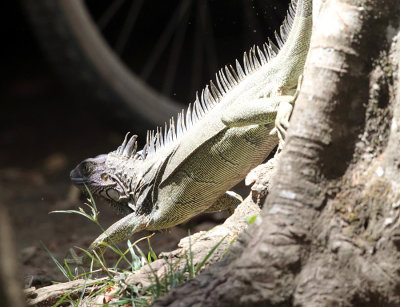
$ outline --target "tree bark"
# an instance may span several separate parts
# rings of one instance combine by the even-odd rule
[[[310,51],[306,65],[301,92],[295,107],[285,146],[281,154],[270,192],[262,212],[260,225],[253,225],[239,237],[238,243],[224,261],[155,302],[154,306],[389,306],[400,306],[400,153],[400,97],[399,74],[400,42],[399,25],[400,5],[397,0],[326,0],[322,5],[315,22]]]

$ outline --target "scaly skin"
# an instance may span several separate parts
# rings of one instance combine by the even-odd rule
[[[285,32],[289,26],[287,22],[281,35],[285,41],[277,55],[272,54],[278,48],[271,43],[265,46],[268,51],[260,52],[254,48],[244,58],[244,73],[238,62],[236,72],[225,67],[225,71],[217,75],[218,88],[211,83],[211,91],[207,88],[203,91],[201,101],[197,100],[186,112],[186,117],[182,114],[178,115],[177,125],[170,121],[170,130],[165,129],[163,138],[160,130],[149,134],[147,140],[147,144],[143,150],[136,152],[136,135],[123,143],[116,151],[83,161],[71,173],[71,180],[81,187],[85,183],[93,193],[104,197],[129,214],[111,226],[91,244],[88,251],[102,254],[104,250],[100,243],[105,242],[110,244],[128,239],[134,233],[144,229],[155,230],[167,228],[183,222],[200,213],[233,208],[240,203],[240,197],[227,190],[242,180],[251,169],[262,163],[284,135],[295,98],[296,88],[303,69],[309,47],[312,25],[312,0],[298,0],[296,10],[289,34]],[[87,264],[89,258],[84,258],[83,263]]]

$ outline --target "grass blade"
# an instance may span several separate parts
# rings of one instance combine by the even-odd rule
[[[54,256],[42,241],[40,241],[41,246],[42,246],[49,255],[52,260],[56,265],[65,277],[70,281],[72,281],[74,278],[75,277],[71,275],[73,274],[69,274],[60,263]],[[68,270],[69,272],[71,271],[69,270]]]
[[[211,256],[218,247],[225,239],[228,236],[224,236],[209,252],[203,260],[198,265],[196,268],[196,275],[204,265],[206,262]]]

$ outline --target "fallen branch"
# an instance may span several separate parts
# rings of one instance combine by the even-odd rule
[[[86,279],[88,280],[81,279],[53,285],[37,289],[33,287],[25,290],[24,292],[29,306],[35,305],[40,307],[43,306],[52,306],[62,297],[67,293],[70,292],[72,297],[76,297],[80,295],[85,285],[86,285],[85,292],[86,294],[96,290],[99,288],[98,283],[108,279],[104,277],[97,279]]]

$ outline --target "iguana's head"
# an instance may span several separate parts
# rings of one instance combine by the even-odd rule
[[[70,176],[72,182],[81,189],[85,190],[84,185],[86,185],[92,194],[100,195],[107,199],[118,201],[121,197],[123,192],[116,181],[111,177],[111,173],[106,164],[108,154],[103,154],[93,158],[89,158],[84,160],[80,163],[71,171]]]
[[[140,159],[140,155],[136,154],[137,145],[136,140],[137,136],[133,135],[128,142],[126,137],[122,145],[115,151],[108,154],[103,154],[96,157],[86,159],[80,163],[71,171],[70,176],[71,180],[76,186],[85,191],[85,184],[93,195],[101,196],[126,213],[133,210],[134,198],[134,194],[131,190],[137,181],[135,172],[128,169],[131,164],[135,165],[136,160]]]

